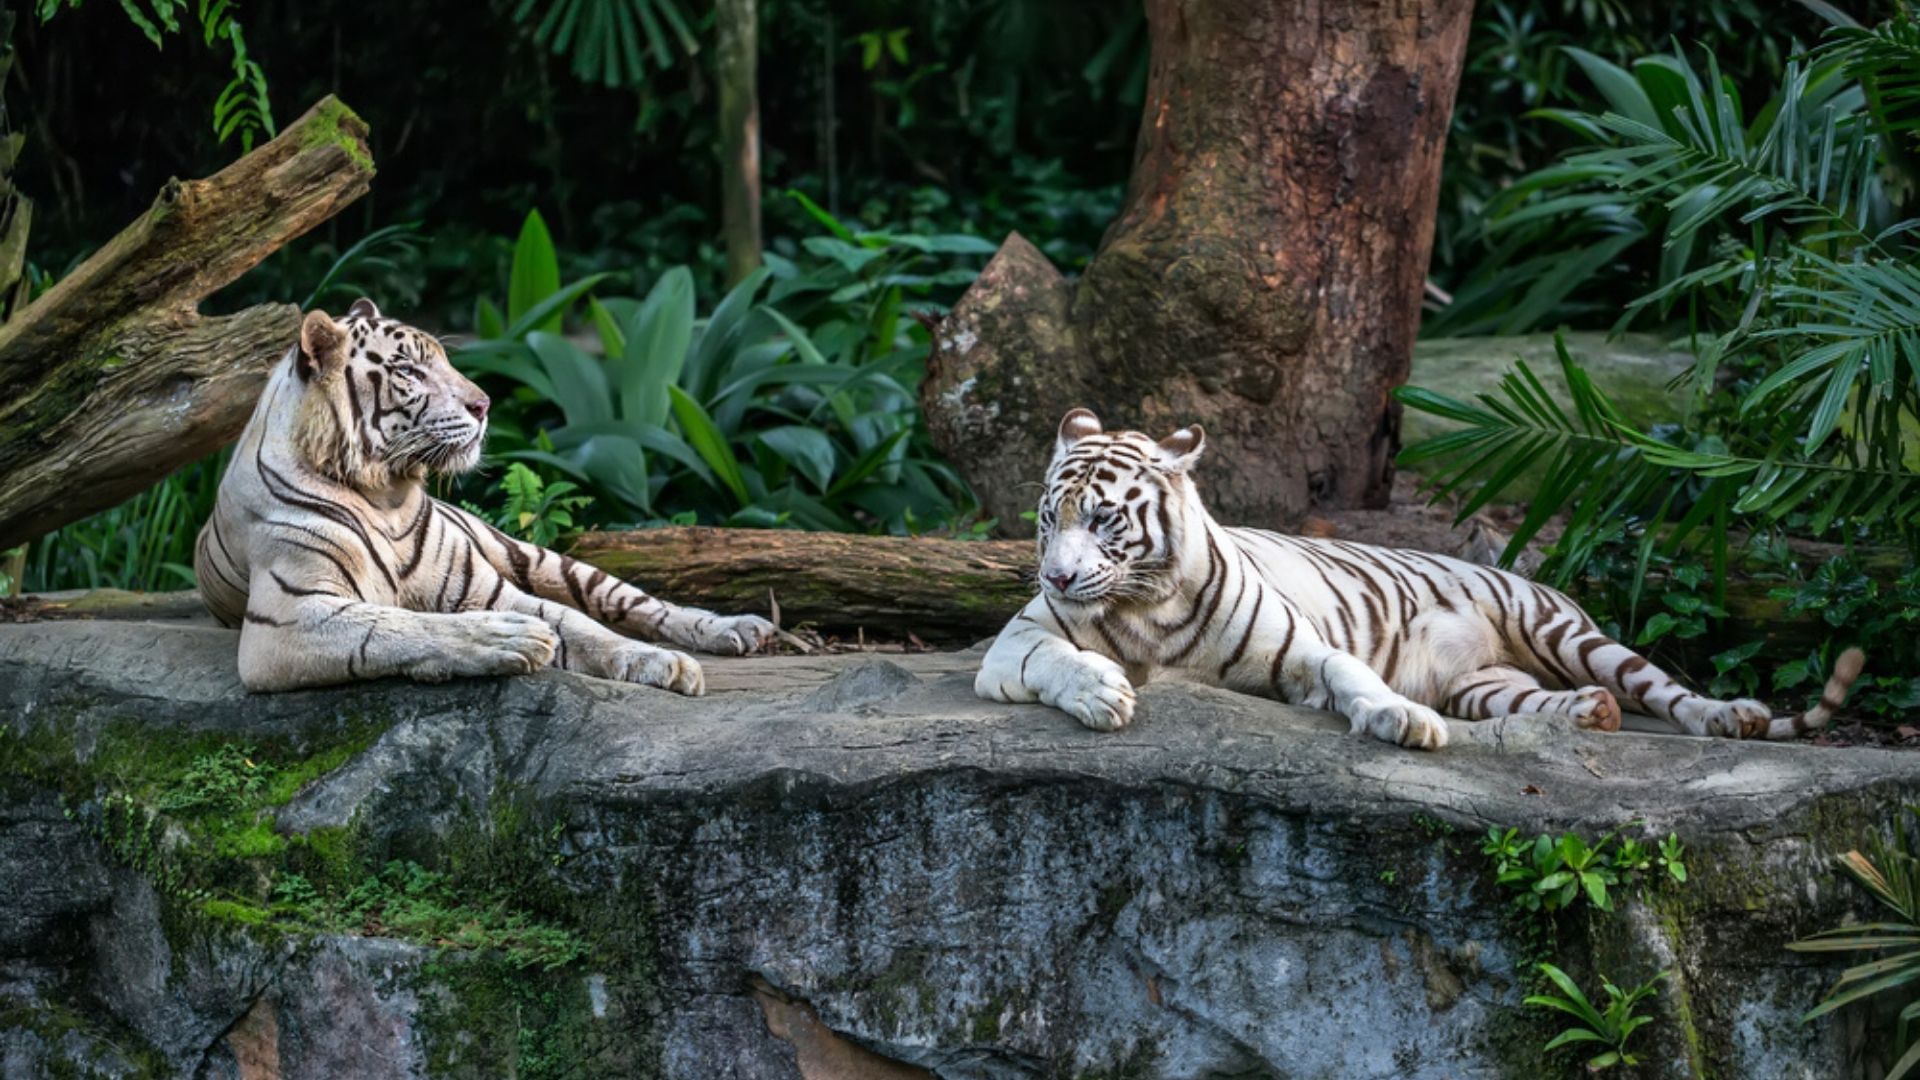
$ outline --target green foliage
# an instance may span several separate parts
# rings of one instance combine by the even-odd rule
[[[1773,589],[1770,597],[1784,602],[1785,616],[1816,615],[1838,636],[1867,643],[1908,643],[1920,636],[1920,568],[1910,565],[1897,576],[1869,574],[1857,561],[1846,556],[1834,556],[1801,581]],[[1920,708],[1920,655],[1894,647],[1873,652],[1873,669],[1863,677],[1848,702],[1851,710],[1890,721],[1903,720]],[[1826,678],[1831,645],[1802,658],[1789,661],[1773,673],[1773,687],[1781,692],[1802,688],[1810,700],[1817,697]]]
[[[1591,845],[1571,831],[1556,838],[1545,833],[1528,840],[1521,837],[1517,828],[1500,829],[1492,826],[1484,838],[1481,850],[1493,863],[1496,882],[1514,892],[1513,905],[1522,911],[1551,913],[1567,909],[1584,900],[1600,911],[1613,910],[1612,888],[1622,884],[1639,884],[1651,878],[1656,864],[1663,875],[1678,883],[1687,881],[1683,847],[1673,834],[1659,844],[1657,856],[1638,840],[1626,839],[1609,849],[1617,833],[1610,832]]]
[[[691,57],[701,50],[676,0],[519,0],[512,12],[513,21],[540,46],[559,56],[570,56],[573,75],[585,82],[598,82],[608,87],[638,87],[645,82],[650,67],[663,71],[673,66],[676,50]]]
[[[552,548],[559,541],[576,531],[573,514],[591,505],[593,497],[573,494],[579,486],[564,480],[546,481],[523,463],[512,462],[501,480],[500,488],[504,502],[495,524],[504,531],[541,547]]]
[[[1611,110],[1625,114],[1648,95],[1640,81],[1660,79],[1663,57],[1649,55],[1676,40],[1717,53],[1727,62],[1720,74],[1738,93],[1763,92],[1778,84],[1795,35],[1816,34],[1821,23],[1809,10],[1742,0],[1708,0],[1694,4],[1593,3],[1588,0],[1499,0],[1477,6],[1443,169],[1432,276],[1452,294],[1423,324],[1422,334],[1519,333],[1570,322],[1605,326],[1621,303],[1666,281],[1675,257],[1659,249],[1665,208],[1633,207],[1600,186],[1584,185],[1581,171],[1552,163],[1568,150],[1593,146],[1597,131],[1578,117]],[[1545,217],[1532,205],[1574,187],[1585,197]]]
[[[301,305],[302,310],[312,310],[336,299],[349,299],[378,294],[386,295],[389,290],[371,287],[363,275],[370,273],[380,275],[380,280],[388,281],[401,268],[398,259],[414,254],[419,247],[418,221],[390,225],[375,229],[335,255]]]
[[[975,272],[953,263],[989,253],[993,246],[975,237],[855,232],[809,203],[807,209],[830,234],[805,241],[805,263],[769,253],[766,267],[729,291],[704,319],[697,317],[693,275],[683,267],[663,273],[643,299],[596,295],[611,276],[601,273],[561,285],[552,241],[536,216],[530,216],[514,254],[505,313],[482,300],[474,320],[483,338],[455,350],[454,362],[470,373],[519,385],[495,408],[495,454],[557,470],[592,494],[601,513],[624,513],[629,521],[657,521],[688,513],[721,523],[903,532],[956,516],[966,499],[953,472],[932,457],[912,389],[924,364],[927,334],[906,315],[910,297],[965,284]],[[583,299],[594,336],[588,341],[558,333]]]
[[[1920,815],[1920,808],[1910,806],[1895,819],[1892,843],[1877,837],[1869,844],[1870,855],[1854,849],[1839,859],[1840,864],[1896,921],[1849,925],[1812,935],[1787,946],[1800,952],[1847,952],[1879,954],[1880,958],[1860,963],[1845,970],[1824,999],[1801,1018],[1804,1024],[1852,1003],[1890,994],[1905,1002],[1898,1015],[1893,1050],[1898,1058],[1886,1073],[1886,1080],[1900,1080],[1920,1066],[1920,1043],[1913,1040],[1914,1021],[1920,1018],[1920,1000],[1915,1000],[1911,985],[1920,979],[1920,854],[1916,854],[1915,839],[1908,829],[1910,816]]]
[[[1560,1011],[1571,1016],[1579,1023],[1565,1029],[1542,1048],[1544,1053],[1575,1043],[1595,1044],[1603,1048],[1585,1062],[1588,1071],[1599,1071],[1618,1066],[1636,1067],[1640,1060],[1626,1048],[1633,1033],[1654,1018],[1635,1014],[1635,1007],[1656,993],[1664,972],[1630,990],[1624,990],[1603,977],[1601,982],[1608,999],[1605,1008],[1597,1008],[1566,973],[1551,964],[1541,963],[1538,970],[1560,991],[1559,995],[1539,994],[1526,996],[1525,1005]]]
[[[223,42],[230,60],[231,78],[212,105],[212,127],[221,144],[238,134],[244,151],[250,151],[258,134],[272,137],[276,132],[263,68],[249,56],[241,24],[233,17],[231,0],[200,0],[192,7],[184,0],[119,0],[119,5],[129,20],[158,49],[164,46],[164,37],[182,33],[184,15],[191,10],[201,29],[202,42],[209,47]],[[45,23],[65,9],[78,8],[82,0],[36,0],[38,18]]]
[[[473,896],[457,890],[449,876],[409,861],[390,860],[335,899],[321,893],[303,874],[285,874],[274,883],[272,915],[309,928],[393,936],[459,949],[499,951],[514,968],[550,970],[573,962],[587,952],[584,941],[574,932],[537,919],[514,907],[505,888],[493,895]]]
[[[1610,112],[1555,115],[1592,138],[1596,146],[1514,187],[1508,219],[1566,224],[1605,204],[1611,228],[1663,236],[1662,283],[1625,312],[1681,307],[1713,328],[1701,341],[1692,382],[1705,401],[1690,430],[1658,438],[1621,413],[1560,348],[1574,411],[1563,410],[1522,364],[1498,392],[1470,404],[1416,389],[1401,392],[1408,406],[1458,421],[1465,428],[1409,449],[1402,460],[1445,459],[1442,493],[1478,483],[1468,514],[1499,494],[1533,460],[1546,461],[1546,478],[1505,556],[1511,559],[1550,517],[1573,506],[1553,575],[1562,582],[1581,570],[1607,532],[1629,521],[1642,537],[1644,563],[1658,539],[1670,555],[1703,523],[1721,545],[1731,518],[1847,535],[1898,535],[1920,551],[1920,290],[1912,239],[1920,219],[1893,214],[1890,192],[1914,178],[1896,179],[1920,96],[1887,65],[1917,34],[1904,13],[1876,31],[1841,35],[1806,60],[1787,63],[1779,92],[1749,120],[1709,54],[1704,76],[1680,54],[1643,59],[1629,71],[1579,55],[1609,99]],[[1739,396],[1723,402],[1712,391],[1725,370],[1733,373]]]
[[[269,763],[256,761],[257,751],[251,746],[224,744],[211,752],[195,756],[187,769],[162,792],[154,802],[155,808],[164,812],[179,813],[203,810],[232,810],[263,795],[271,786],[277,770]]]
[[[29,545],[24,576],[25,591],[38,592],[80,588],[110,588],[146,590],[192,587],[192,552],[200,525],[211,512],[227,457],[224,453],[181,470],[125,503],[59,529]]]

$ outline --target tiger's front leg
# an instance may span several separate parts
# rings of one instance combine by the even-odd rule
[[[548,664],[558,644],[553,631],[538,619],[507,611],[422,612],[361,599],[353,584],[306,560],[280,560],[254,571],[241,624],[238,664],[241,681],[251,691],[281,691],[392,676],[437,683],[455,677],[525,674]]]
[[[1327,645],[1302,615],[1275,595],[1267,595],[1259,621],[1244,630],[1237,653],[1218,659],[1220,680],[1228,687],[1314,708],[1329,709],[1348,718],[1352,734],[1364,733],[1396,745],[1437,751],[1448,743],[1446,722],[1437,712],[1396,692],[1362,659]]]
[[[668,603],[593,566],[509,536],[469,513],[442,505],[438,508],[467,533],[484,559],[512,585],[550,604],[567,607],[625,633],[719,655],[743,655],[760,650],[774,639],[776,630],[770,621],[753,615],[728,616]]]
[[[1124,666],[1104,655],[1079,647],[1070,629],[1056,616],[1043,597],[1032,601],[1000,634],[990,648],[975,682],[976,694],[984,699],[1018,703],[1038,701],[1069,713],[1092,730],[1116,731],[1131,722],[1136,702],[1135,692]]]
[[[704,673],[698,662],[684,653],[633,640],[611,630],[574,609],[526,594],[505,580],[484,561],[470,560],[467,572],[475,576],[471,587],[461,591],[495,611],[536,618],[550,627],[557,640],[552,662],[558,668],[592,676],[656,687],[696,697],[704,693]]]

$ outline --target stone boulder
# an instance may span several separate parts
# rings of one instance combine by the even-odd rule
[[[1920,755],[1578,731],[1545,717],[1453,726],[1453,746],[1426,755],[1351,736],[1333,716],[1190,685],[1152,684],[1130,729],[1099,735],[1048,708],[983,703],[969,691],[975,653],[709,661],[710,696],[697,700],[560,673],[429,686],[386,683],[264,697],[243,692],[229,631],[137,621],[0,626],[0,1040],[0,1073],[11,1076],[402,1077],[426,1076],[855,1077],[1541,1077],[1578,1069],[1539,1048],[1562,1025],[1522,1004],[1536,960],[1552,959],[1596,992],[1601,973],[1627,984],[1669,973],[1638,1043],[1648,1077],[1852,1077],[1873,1066],[1864,1014],[1798,1024],[1837,972],[1833,962],[1784,950],[1794,937],[1870,912],[1832,864],[1920,795]],[[1691,880],[1616,889],[1617,910],[1520,916],[1478,847],[1488,827],[1682,839]]]

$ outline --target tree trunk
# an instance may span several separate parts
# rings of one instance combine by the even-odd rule
[[[898,639],[911,632],[929,641],[966,644],[994,634],[1034,595],[1035,549],[1031,542],[949,540],[762,530],[686,527],[582,534],[570,554],[673,602],[728,612],[768,612],[770,594],[777,599],[784,626],[811,624],[825,631],[848,632],[863,628],[868,634]]]
[[[1384,506],[1397,444],[1398,412],[1388,393],[1407,376],[1431,240],[1440,162],[1471,13],[1471,0],[1363,0],[1341,5],[1292,0],[1146,0],[1153,54],[1129,197],[1082,279],[1068,283],[1032,245],[1013,235],[940,329],[922,398],[933,437],[1003,525],[1017,529],[1046,463],[1059,417],[1071,406],[1091,406],[1111,428],[1134,427],[1159,435],[1195,420],[1205,424],[1211,448],[1200,469],[1204,491],[1224,521],[1290,529],[1313,507]]]
[[[328,96],[273,140],[206,180],[168,182],[151,210],[0,329],[0,550],[119,503],[232,439],[241,430],[272,366],[296,338],[301,312],[292,304],[263,304],[224,318],[202,318],[197,303],[366,192],[374,172],[363,123],[349,108]]]
[[[717,58],[722,156],[722,224],[729,286],[738,282],[760,266],[762,251],[760,143],[757,92],[757,17],[755,0],[716,0]]]

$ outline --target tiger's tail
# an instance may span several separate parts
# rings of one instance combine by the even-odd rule
[[[1862,672],[1865,658],[1862,649],[1851,647],[1842,652],[1836,662],[1819,701],[1814,707],[1799,715],[1776,717],[1772,720],[1766,736],[1770,739],[1788,739],[1825,727],[1844,703],[1852,686]]]

